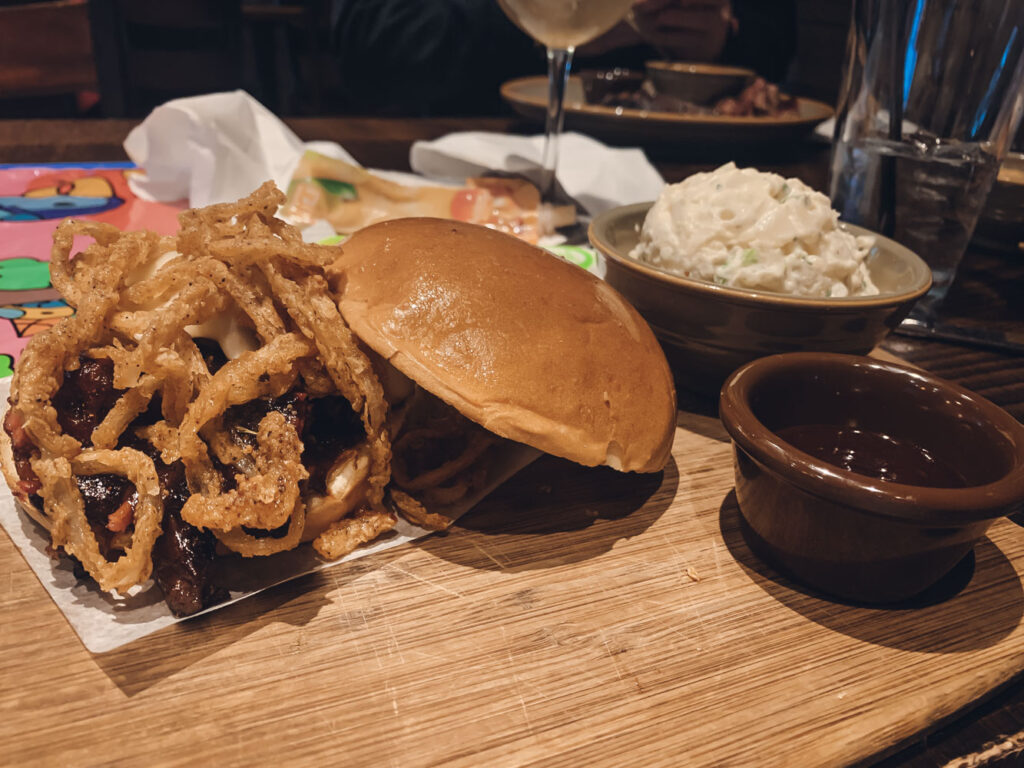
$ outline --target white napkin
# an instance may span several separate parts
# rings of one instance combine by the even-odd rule
[[[126,139],[123,146],[131,160],[146,172],[131,181],[134,193],[145,199],[169,202],[185,200],[195,207],[240,199],[269,178],[285,190],[302,152],[311,150],[355,164],[347,151],[334,142],[303,142],[278,118],[243,90],[173,100],[156,108]],[[577,133],[563,134],[557,178],[564,191],[591,215],[618,205],[655,199],[665,182],[639,149],[615,149]],[[477,132],[453,133],[431,142],[417,142],[412,148],[410,160],[414,171],[431,179],[464,181],[468,177],[499,171],[518,173],[538,183],[544,138]]]
[[[560,137],[557,179],[564,192],[592,216],[619,205],[655,200],[666,183],[640,149],[609,147],[588,136],[570,132]],[[501,171],[517,174],[539,183],[544,136],[521,136],[483,132],[461,132],[447,135],[433,141],[417,141],[411,149],[410,162],[413,171],[429,177],[462,179],[490,172]]]
[[[246,92],[240,90],[172,100],[156,108],[127,137],[123,145],[130,159],[145,170],[145,175],[131,180],[133,191],[145,199],[169,202],[186,199],[195,207],[236,200],[247,195],[268,179],[273,179],[284,191],[302,154],[307,148],[355,164],[354,158],[334,142],[302,142],[282,121]]]

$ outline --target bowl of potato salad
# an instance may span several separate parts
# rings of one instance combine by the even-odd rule
[[[732,370],[758,357],[782,352],[806,350],[863,354],[875,347],[906,315],[931,284],[931,271],[920,257],[894,241],[867,230],[840,222],[827,197],[800,181],[729,164],[710,172],[696,174],[677,184],[666,186],[657,201],[620,207],[601,214],[592,221],[589,240],[604,256],[607,281],[625,295],[648,321],[664,348],[681,387],[714,393]]]

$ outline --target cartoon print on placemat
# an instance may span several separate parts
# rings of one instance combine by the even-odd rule
[[[30,337],[49,329],[54,326],[62,319],[74,315],[74,309],[60,299],[48,301],[32,302],[15,305],[0,306],[0,318],[9,320],[13,327],[18,337]]]
[[[59,298],[59,293],[50,285],[49,262],[25,256],[16,256],[5,259],[0,258],[0,306],[52,300]]]
[[[184,201],[174,204],[152,202],[136,198],[129,184],[130,175],[140,172],[127,163],[37,164],[0,164],[0,330],[0,379],[8,375],[4,360],[14,363],[32,336],[72,313],[71,308],[58,301],[60,294],[49,283],[48,264],[55,230],[64,217],[91,219],[113,225],[123,230],[149,229],[163,235],[173,235],[178,229],[177,216],[185,205]],[[76,235],[73,247],[76,252],[88,246],[90,238]]]
[[[26,291],[42,289],[50,287],[49,263],[36,258],[18,256],[0,260],[0,291]]]
[[[0,256],[31,256],[45,260],[48,256],[53,232],[62,218],[88,218],[111,224],[121,229],[150,229],[161,234],[174,234],[177,230],[177,215],[183,209],[185,201],[175,204],[151,202],[137,198],[130,188],[129,180],[138,170],[123,163],[75,166],[38,166],[0,165],[0,244]]]
[[[15,196],[0,196],[0,221],[17,222],[26,222],[96,214],[111,210],[124,204],[124,199],[118,195],[109,179],[99,175],[81,175],[80,171],[43,176],[34,180],[23,194]]]

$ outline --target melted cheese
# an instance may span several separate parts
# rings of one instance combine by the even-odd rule
[[[228,360],[234,360],[246,352],[257,350],[261,346],[258,338],[252,329],[243,323],[244,314],[234,306],[231,310],[217,314],[201,324],[186,326],[185,331],[194,338],[207,338],[217,341]]]

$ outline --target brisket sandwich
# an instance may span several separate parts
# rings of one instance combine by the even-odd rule
[[[403,219],[358,231],[339,248],[304,244],[298,232],[274,216],[283,196],[269,183],[243,201],[184,212],[175,239],[144,232],[124,233],[98,222],[64,221],[56,231],[51,278],[76,314],[30,342],[16,368],[0,448],[4,475],[25,512],[49,531],[53,555],[71,557],[81,575],[107,591],[123,593],[153,578],[176,615],[195,613],[227,596],[217,579],[217,562],[224,558],[265,557],[309,543],[324,558],[335,559],[393,529],[400,517],[434,530],[449,525],[461,501],[485,484],[497,456],[520,443],[585,464],[639,472],[659,471],[669,456],[676,408],[671,377],[658,343],[636,311],[605,283],[533,246],[483,227],[434,219]],[[74,236],[87,235],[94,242],[71,258]]]

